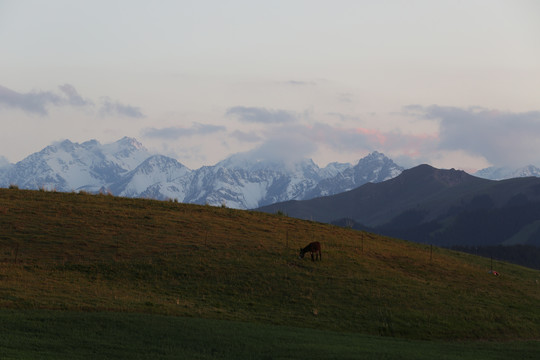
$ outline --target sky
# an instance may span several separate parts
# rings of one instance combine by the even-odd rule
[[[51,144],[66,139],[80,143],[94,139],[105,145],[126,136],[137,138],[149,151],[172,157],[192,169],[215,164],[233,154],[246,151],[260,158],[313,159],[321,168],[334,161],[354,163],[374,150],[381,152],[406,168],[425,163],[441,168],[454,168],[473,171],[490,166],[540,166],[540,1],[511,0],[425,1],[378,1],[312,0],[144,1],[0,0],[0,165],[17,162]]]

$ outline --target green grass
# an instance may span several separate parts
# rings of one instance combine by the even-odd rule
[[[301,359],[475,359],[537,359],[540,355],[540,342],[507,342],[501,343],[483,342],[479,343],[416,341],[310,329],[218,320],[138,314],[57,312],[51,311],[5,311],[0,311],[0,358],[5,359],[125,359]]]
[[[490,260],[452,251],[421,245],[323,224],[256,212],[138,199],[117,198],[112,196],[0,189],[0,308],[58,318],[79,313],[82,319],[110,318],[113,323],[122,317],[139,316],[150,321],[176,321],[184,317],[242,322],[257,327],[271,326],[300,328],[358,336],[384,336],[393,339],[415,340],[472,341],[503,341],[540,340],[540,272],[495,260],[493,268],[502,274],[499,278],[489,274]],[[313,240],[321,241],[323,261],[298,260],[298,249]],[[41,310],[63,310],[42,315]]]

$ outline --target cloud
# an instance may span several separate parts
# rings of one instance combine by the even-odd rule
[[[232,131],[231,136],[241,142],[257,142],[261,140],[262,140],[262,138],[254,132],[249,132],[249,133],[238,130],[237,130],[233,132]]]
[[[52,105],[58,106],[63,104],[65,100],[61,97],[49,91],[35,91],[27,93],[19,93],[0,85],[0,104],[8,107],[44,116],[48,114],[47,106]]]
[[[230,108],[226,111],[226,116],[234,116],[243,122],[256,123],[275,124],[292,123],[297,121],[297,117],[293,113],[283,110],[269,110],[265,108],[255,107],[249,107],[238,106]]]
[[[193,126],[190,128],[176,127],[159,128],[148,128],[142,131],[143,136],[150,138],[157,138],[173,140],[178,139],[184,137],[188,137],[202,135],[206,135],[227,130],[224,126],[211,125],[207,124],[193,123]]]
[[[18,109],[26,112],[44,116],[48,115],[49,107],[53,106],[57,107],[68,106],[72,107],[94,109],[95,105],[93,101],[82,97],[72,84],[65,84],[59,86],[60,93],[56,93],[52,91],[34,91],[26,93],[20,93],[0,85],[0,106],[3,105],[9,108]],[[98,109],[98,114],[103,117],[108,116],[121,116],[137,118],[145,117],[139,107],[123,104],[117,101],[113,101],[107,97],[102,97],[100,105]]]
[[[349,155],[356,154],[360,156],[368,152],[379,151],[389,154],[402,154],[410,158],[420,158],[434,149],[438,139],[436,134],[407,134],[398,130],[384,131],[372,128],[357,126],[339,126],[321,122],[307,123],[285,123],[266,128],[259,133],[245,133],[237,130],[231,134],[239,140],[244,141],[263,142],[257,148],[250,153],[250,157],[269,160],[282,160],[291,163],[304,158],[309,158],[329,151]]]
[[[337,98],[339,102],[346,103],[352,103],[353,99],[353,94],[351,93],[343,92],[345,93],[341,93],[337,94]]]
[[[284,82],[285,85],[300,86],[313,86],[317,85],[315,82],[311,81],[306,82],[306,81],[289,80],[289,81]]]
[[[425,107],[414,105],[405,108],[405,112],[414,116],[421,117],[438,121],[440,127],[437,148],[441,150],[460,150],[476,156],[481,156],[495,166],[520,166],[539,162],[540,140],[540,111],[535,111],[518,113],[514,112],[508,112],[478,107],[463,108],[439,106],[435,105]]]
[[[301,160],[308,158],[317,150],[317,145],[308,138],[299,133],[284,133],[286,134],[275,135],[269,137],[260,145],[254,149],[241,154],[242,157],[254,161],[261,161],[279,163],[290,166]]]
[[[92,101],[83,98],[72,85],[68,84],[63,84],[65,85],[60,85],[59,88],[67,97],[67,102],[69,105],[76,106],[90,106],[94,105]]]
[[[103,117],[120,115],[119,116],[135,118],[141,118],[145,117],[140,108],[134,106],[122,104],[116,101],[113,101],[105,96],[102,100],[98,113]]]
[[[405,134],[397,130],[385,132],[380,130],[361,127],[338,127],[323,123],[316,123],[295,131],[297,131],[314,143],[325,146],[339,152],[364,152],[368,151],[397,152],[406,153],[412,155],[426,149],[432,148],[432,143],[437,140],[435,135],[417,134]]]

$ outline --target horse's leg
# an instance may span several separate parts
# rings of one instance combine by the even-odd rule
[[[311,257],[312,261],[315,261],[314,257],[314,253],[312,251],[311,253]]]

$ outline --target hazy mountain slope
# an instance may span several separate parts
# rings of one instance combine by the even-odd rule
[[[500,180],[521,177],[540,177],[540,169],[532,165],[527,166],[518,168],[504,167],[491,167],[480,170],[474,173],[474,176],[494,180]]]

